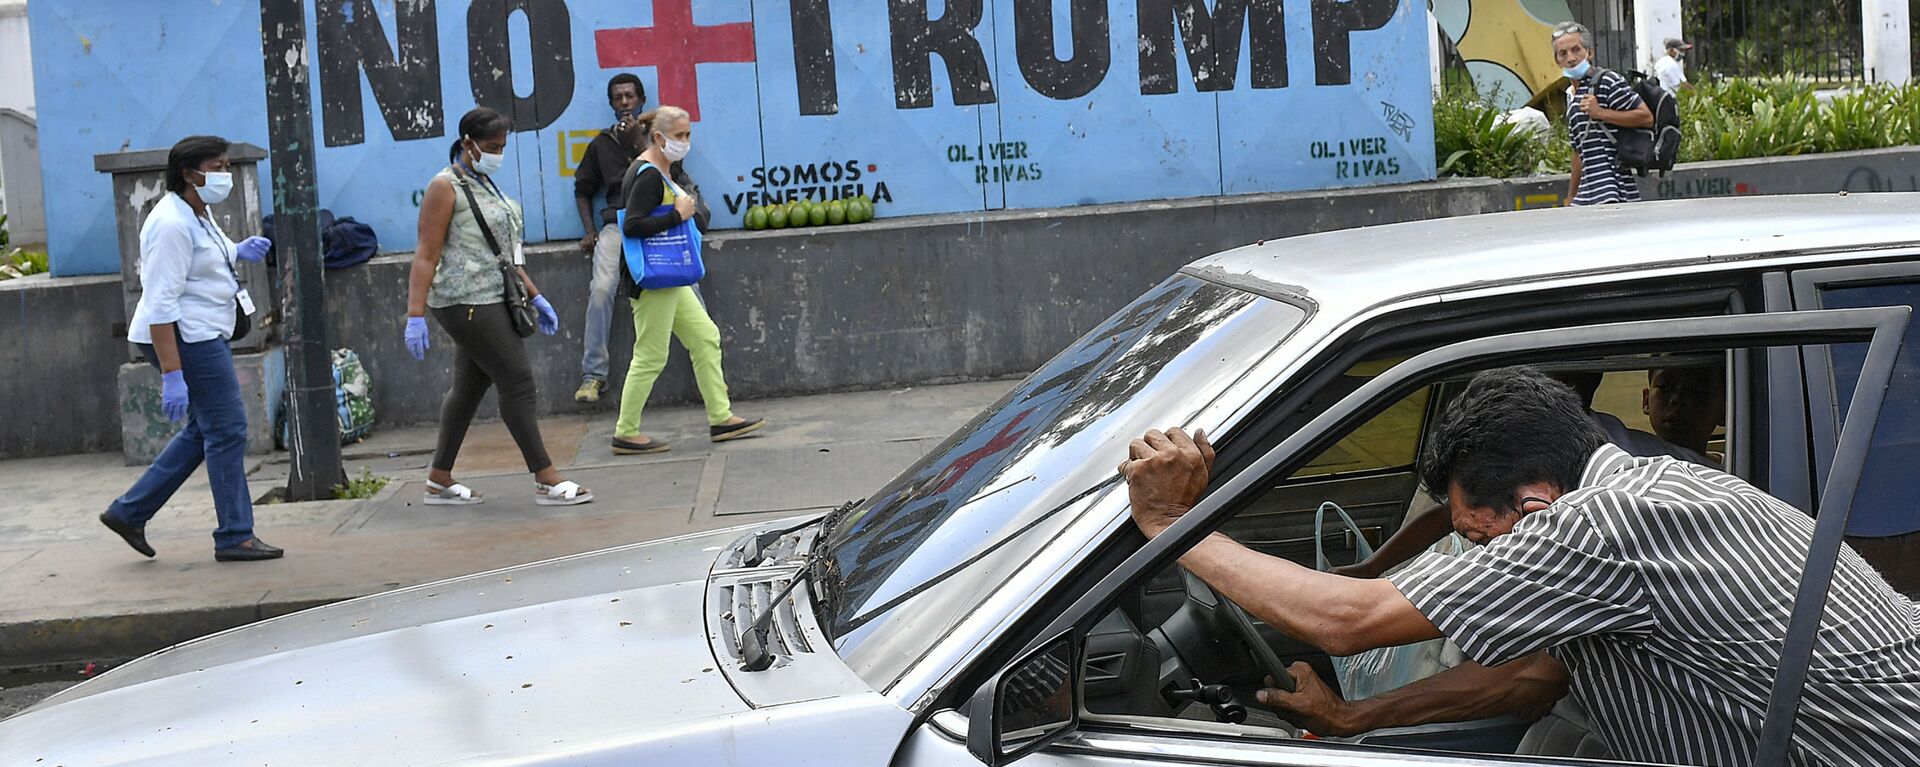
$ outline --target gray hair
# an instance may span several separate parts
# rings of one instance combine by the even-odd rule
[[[1589,29],[1580,23],[1572,21],[1566,21],[1556,24],[1553,28],[1551,38],[1555,41],[1568,34],[1579,34],[1582,47],[1588,51],[1592,50],[1591,43],[1592,39]]]

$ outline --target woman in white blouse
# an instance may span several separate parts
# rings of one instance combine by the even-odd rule
[[[144,556],[156,555],[144,536],[145,524],[204,461],[207,468],[219,524],[213,535],[217,561],[244,561],[278,558],[284,552],[256,538],[245,466],[247,421],[229,342],[246,325],[253,310],[252,298],[239,286],[236,261],[260,262],[271,243],[258,235],[235,244],[210,217],[207,207],[225,201],[232,188],[226,140],[211,136],[191,136],[180,141],[170,150],[165,175],[166,191],[142,224],[139,269],[142,295],[129,324],[128,337],[161,372],[161,408],[169,420],[186,422],[139,480],[101,515],[99,520]]]

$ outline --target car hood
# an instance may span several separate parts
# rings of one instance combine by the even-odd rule
[[[329,605],[195,640],[145,657],[49,699],[0,725],[0,764],[244,763],[421,764],[540,761],[535,755],[579,745],[645,741],[668,731],[692,731],[753,711],[722,674],[708,640],[703,605],[708,569],[723,546],[743,528],[618,548],[450,580]]]

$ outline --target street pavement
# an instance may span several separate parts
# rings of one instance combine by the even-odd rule
[[[395,479],[370,499],[256,505],[256,531],[263,540],[288,550],[285,559],[264,562],[216,563],[211,556],[214,513],[203,469],[147,527],[158,558],[141,558],[95,519],[142,472],[111,453],[0,462],[0,576],[0,669],[37,664],[120,660],[214,631],[336,600],[617,545],[818,512],[871,493],[1012,387],[1001,381],[736,403],[739,415],[771,419],[760,437],[716,445],[707,441],[705,416],[698,406],[648,409],[645,432],[674,444],[669,453],[649,456],[611,456],[612,408],[593,416],[556,416],[542,420],[542,435],[556,464],[597,495],[593,503],[570,507],[536,506],[532,481],[504,427],[497,421],[474,425],[454,470],[456,476],[488,499],[472,507],[425,506],[419,502],[436,434],[433,425],[378,431],[366,441],[343,447],[350,476],[365,471]],[[289,468],[285,452],[250,460],[250,488],[256,498],[283,484]]]

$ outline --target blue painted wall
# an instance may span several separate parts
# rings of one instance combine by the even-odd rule
[[[389,251],[413,247],[418,194],[445,159],[459,116],[479,102],[509,112],[517,126],[502,181],[527,204],[530,240],[578,238],[582,233],[573,199],[572,167],[592,137],[612,121],[604,84],[616,72],[634,72],[645,82],[649,105],[674,104],[698,111],[689,171],[701,183],[721,226],[737,226],[747,207],[769,198],[874,195],[881,216],[1311,189],[1430,179],[1434,174],[1424,4],[1411,0],[1285,0],[1278,6],[1241,0],[625,0],[314,0],[307,5],[321,205],[372,224]],[[232,0],[64,0],[30,4],[50,244],[56,274],[110,273],[118,269],[109,179],[91,170],[94,153],[163,147],[196,132],[267,145],[258,3]]]

